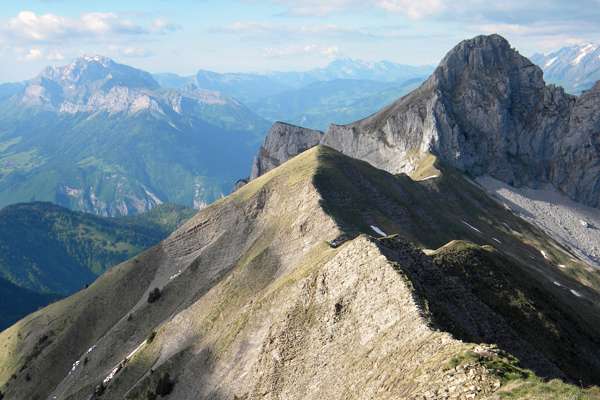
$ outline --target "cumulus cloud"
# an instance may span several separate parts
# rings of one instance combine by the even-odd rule
[[[114,13],[107,13],[95,12],[85,13],[76,18],[70,18],[54,14],[37,14],[31,11],[21,11],[16,16],[11,18],[0,27],[0,35],[24,43],[52,43],[71,39],[80,40],[84,38],[104,38],[128,35],[146,35],[170,32],[179,28],[177,26],[161,19],[154,20],[148,27]]]

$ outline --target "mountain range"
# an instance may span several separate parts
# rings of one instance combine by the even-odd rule
[[[576,45],[562,48],[547,54],[536,54],[532,56],[531,60],[543,69],[546,81],[562,86],[570,93],[577,94],[590,89],[600,78],[600,45],[589,43]]]
[[[532,202],[520,208],[497,194],[524,189],[547,190],[597,211],[599,205],[598,136],[600,85],[578,97],[544,82],[542,70],[511,47],[503,37],[492,35],[465,40],[451,50],[423,85],[369,117],[344,125],[333,125],[325,133],[284,123],[274,124],[255,159],[250,181],[231,194],[204,208],[161,243],[104,273],[92,285],[23,319],[0,334],[0,391],[6,399],[34,398],[67,399],[380,399],[591,399],[600,397],[600,274],[583,252],[577,235],[570,244],[537,222],[543,206]],[[592,221],[576,221],[590,238],[596,228]],[[490,181],[502,183],[502,191],[492,191]]]
[[[155,79],[163,86],[179,89],[191,86],[214,90],[239,100],[260,116],[270,121],[282,121],[301,125],[314,129],[324,130],[332,123],[347,123],[366,116],[374,112],[417,87],[434,68],[427,66],[414,66],[398,64],[387,61],[372,62],[350,59],[336,59],[323,68],[318,68],[302,72],[275,72],[259,74],[245,73],[218,73],[201,69],[195,76],[182,77],[175,74],[154,74]]]
[[[29,313],[55,300],[74,293],[93,281],[112,266],[132,257],[162,240],[185,220],[193,215],[194,209],[163,204],[146,213],[131,217],[109,218],[72,211],[50,203],[37,202],[12,205],[0,210],[0,292],[2,297],[0,317],[0,329],[3,329]]]
[[[231,191],[236,180],[248,166],[272,120],[288,117],[290,121],[325,128],[331,121],[346,122],[368,115],[416,85],[427,73],[429,67],[410,67],[387,62],[369,63],[352,60],[335,61],[325,68],[300,73],[244,74],[223,74],[201,71],[194,77],[180,77],[173,74],[150,74],[101,56],[84,56],[65,66],[47,68],[34,79],[19,83],[0,85],[0,206],[29,201],[49,201],[73,209],[107,216],[128,215],[144,212],[162,203],[174,203],[201,208]]]
[[[236,178],[249,163],[267,126],[267,122],[237,101],[214,92],[202,89],[173,90],[161,88],[150,74],[115,62],[106,57],[81,57],[67,66],[46,68],[36,79],[18,84],[2,85],[0,104],[0,206],[19,202],[35,200],[51,201],[74,209],[110,216],[133,214],[146,211],[159,204],[169,202],[190,206],[200,207],[229,192]]]

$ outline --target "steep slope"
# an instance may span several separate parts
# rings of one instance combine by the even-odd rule
[[[531,57],[532,62],[538,65],[544,72],[544,77],[547,82],[553,83],[564,87],[567,92],[574,94],[578,94],[593,87],[600,78],[600,46],[592,43],[586,43],[573,46],[565,47],[548,54],[536,54]]]
[[[370,117],[348,125],[330,127],[322,142],[351,156],[366,160],[375,166],[394,173],[414,171],[421,159],[431,153],[450,165],[475,176],[489,175],[512,185],[538,187],[548,182],[576,201],[595,207],[600,206],[600,118],[600,84],[579,97],[568,95],[560,88],[545,85],[541,70],[513,49],[507,41],[498,35],[478,37],[462,42],[449,52],[430,78],[418,89]]]
[[[11,86],[0,103],[0,206],[34,200],[50,201],[70,208],[108,216],[128,215],[146,211],[159,204],[168,202],[200,207],[230,191],[236,179],[250,163],[268,123],[237,101],[216,92],[190,87],[180,90],[162,89],[149,73],[113,62],[105,57],[82,57],[67,66],[48,68],[34,79],[15,87]]]
[[[519,219],[451,168],[436,164],[439,177],[416,182],[403,175],[398,177],[319,145],[254,180],[231,195],[206,208],[158,246],[110,270],[87,289],[30,316],[0,334],[0,388],[6,398],[115,399],[147,399],[160,394],[168,398],[231,399],[304,399],[491,398],[502,394],[531,399],[533,393],[598,395],[597,388],[583,390],[562,381],[599,384],[600,277],[537,229]],[[427,256],[420,248],[441,248]],[[381,232],[397,235],[377,239]],[[555,378],[547,384],[541,378]]]
[[[314,146],[318,145],[323,136],[323,132],[299,127],[282,122],[276,122],[269,131],[253,162],[250,176],[250,180],[254,179],[262,175],[280,165],[295,156]]]

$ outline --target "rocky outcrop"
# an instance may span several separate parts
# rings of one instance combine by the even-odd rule
[[[412,173],[424,154],[432,153],[445,163],[476,176],[487,174],[512,185],[536,187],[549,182],[573,199],[595,207],[600,205],[600,89],[598,85],[578,98],[565,93],[562,88],[544,84],[542,70],[512,48],[506,40],[498,35],[478,37],[462,42],[448,53],[431,77],[419,88],[378,113],[363,120],[344,126],[333,125],[325,135],[322,143],[393,173]]]
[[[308,149],[317,145],[323,136],[323,132],[296,126],[282,122],[275,122],[266,136],[265,140],[253,162],[250,179],[254,179],[260,176],[283,163],[293,157]]]

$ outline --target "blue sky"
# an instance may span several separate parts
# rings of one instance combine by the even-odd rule
[[[349,57],[373,61],[385,59],[406,64],[436,64],[446,52],[460,40],[484,33],[500,33],[525,55],[552,50],[566,45],[590,41],[600,42],[600,0],[546,0],[528,1],[506,0],[499,2],[476,0],[294,0],[220,0],[150,0],[140,1],[25,0],[4,2],[0,8],[0,81],[14,81],[34,77],[45,65],[64,64],[83,54],[103,54],[122,62],[154,72],[173,72],[190,75],[200,68],[222,71],[302,70],[325,65],[334,58]]]

